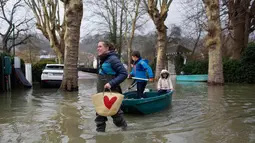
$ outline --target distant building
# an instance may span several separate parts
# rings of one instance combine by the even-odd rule
[[[187,55],[191,54],[192,52],[192,51],[184,46],[182,46],[182,45],[178,43],[179,44],[172,44],[167,47],[167,51],[166,53],[168,61],[168,67],[167,65],[168,70],[172,75],[176,75],[175,66],[175,58],[177,55],[181,55],[184,59],[184,64],[186,64],[187,59]]]
[[[49,52],[45,50],[41,50],[40,53],[40,59],[53,59],[58,57],[54,54],[56,53]]]

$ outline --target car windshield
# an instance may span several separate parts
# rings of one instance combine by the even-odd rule
[[[48,67],[47,65],[45,69],[59,70],[63,70],[64,68],[64,66],[52,65],[48,65]]]

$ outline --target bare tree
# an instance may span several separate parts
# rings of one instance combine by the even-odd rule
[[[103,30],[101,31],[106,32],[107,32],[110,40],[118,49],[116,49],[120,52],[121,50],[119,46],[122,41],[119,41],[118,35],[119,36],[123,36],[119,34],[121,34],[122,30],[119,30],[118,27],[120,28],[124,28],[122,27],[123,15],[123,7],[118,1],[112,0],[98,0],[96,1],[92,0],[88,0],[87,3],[91,6],[89,10],[93,12],[93,14],[88,17],[91,17],[87,19],[89,19],[92,17],[98,17],[98,20],[90,20],[90,22],[97,23]],[[120,15],[117,14],[121,13],[120,14]],[[120,40],[122,39],[121,37]]]
[[[231,47],[232,54],[232,59],[240,59],[240,57],[242,53],[247,46],[249,38],[250,33],[252,33],[255,29],[255,1],[253,0],[222,0],[222,4],[227,6],[228,20],[228,30],[230,31],[230,35],[232,40]]]
[[[78,55],[79,47],[80,35],[80,31],[81,23],[83,15],[83,4],[82,0],[63,0],[64,4],[66,24],[66,30],[64,38],[65,42],[65,49],[64,74],[62,83],[60,88],[63,90],[68,91],[77,91],[78,89],[78,68],[77,70],[78,62]]]
[[[128,3],[125,7],[126,17],[126,24],[125,37],[127,44],[127,50],[128,72],[132,71],[131,70],[131,59],[132,45],[135,33],[135,31],[137,27],[137,22],[140,17],[140,16],[144,15],[145,11],[141,5],[141,0],[134,0],[132,6],[134,9],[127,7],[128,5],[129,7]],[[129,34],[128,30],[129,24],[128,17],[130,16],[132,23],[131,27],[131,31]],[[123,5],[125,4],[124,0],[123,1]]]
[[[195,52],[199,45],[199,43],[203,37],[204,33],[206,32],[207,26],[206,22],[207,20],[205,9],[204,5],[202,0],[181,0],[183,16],[185,17],[185,18],[182,25],[183,29],[186,29],[184,33],[186,33],[185,36],[186,37],[193,39],[192,42],[193,43],[192,56],[196,53]]]
[[[205,45],[209,52],[209,58],[208,77],[208,83],[211,84],[223,84],[224,82],[223,71],[222,58],[221,39],[221,31],[220,12],[220,5],[219,0],[205,0],[203,1],[205,6],[207,18],[208,18],[208,28],[207,30],[208,32]]]
[[[1,12],[0,16],[0,20],[4,26],[1,27],[1,29],[4,29],[4,32],[0,32],[0,35],[2,40],[3,52],[10,53],[12,49],[16,46],[23,44],[30,38],[32,37],[28,32],[30,28],[29,27],[29,22],[33,19],[31,18],[27,18],[26,16],[18,18],[17,14],[23,7],[24,9],[24,3],[23,5],[22,0],[18,0],[9,8],[6,6],[9,4],[10,0],[0,0],[0,12]],[[6,29],[2,28],[5,27]],[[15,55],[15,50],[14,53]]]
[[[33,12],[37,22],[36,26],[50,42],[50,45],[54,50],[58,57],[59,63],[63,63],[64,59],[65,46],[64,43],[64,35],[66,30],[65,27],[65,19],[64,17],[62,23],[61,21],[59,4],[59,0],[53,0],[49,1],[41,0],[25,0],[26,4],[30,7]]]
[[[182,36],[182,31],[181,27],[178,26],[174,24],[172,25],[171,26],[169,33],[167,37],[167,39],[168,37],[167,42],[177,44],[179,44],[181,40]]]
[[[131,32],[133,21],[135,14],[137,2],[139,0],[96,0],[98,1],[92,0],[87,0],[87,5],[89,5],[88,9],[93,12],[93,14],[89,16],[88,21],[95,23],[99,25],[99,28],[96,30],[104,33],[108,33],[109,40],[117,47],[117,50],[120,55],[123,53],[122,48],[123,48],[122,43],[126,42],[127,44],[127,37],[131,37]],[[141,24],[145,23],[142,16],[142,15],[146,14],[141,12],[141,6],[139,2],[139,5],[138,16],[136,16],[136,19],[134,27],[136,29],[140,26],[136,25],[137,21],[141,20]],[[90,17],[97,17],[97,19],[94,19]]]
[[[17,55],[22,58],[25,62],[29,63],[34,64],[39,61],[40,52],[41,51],[37,49],[41,49],[33,42],[36,40],[31,40],[34,38],[30,38],[27,42],[26,44],[22,45],[19,49],[19,51],[17,51]]]
[[[242,53],[247,46],[249,38],[249,36],[255,29],[254,30],[255,24],[255,4],[254,0],[220,0],[219,5],[220,3],[220,16],[222,28],[222,34],[221,36],[222,40],[221,42],[223,50],[223,56],[231,57],[233,59],[240,59],[240,57]],[[191,5],[191,3],[202,3],[203,0],[183,0],[187,6],[187,7],[191,7],[194,8],[195,4]],[[205,15],[203,8],[199,6],[200,12],[194,13],[194,17],[190,18],[194,20],[197,15],[201,12]],[[192,13],[190,12],[186,12],[186,14]],[[189,9],[189,11],[193,11],[191,10]],[[205,20],[202,21],[205,22]]]
[[[144,4],[145,3],[149,14],[156,27],[157,31],[158,38],[157,39],[157,55],[156,72],[155,77],[157,80],[160,76],[160,72],[166,67],[166,50],[167,32],[166,30],[167,28],[164,23],[167,17],[167,14],[170,6],[173,0],[148,0],[144,0]],[[159,8],[161,9],[158,9]]]

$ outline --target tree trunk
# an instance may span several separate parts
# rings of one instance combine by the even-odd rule
[[[65,43],[65,55],[64,70],[64,74],[62,83],[60,88],[63,90],[70,91],[77,91],[78,89],[78,69],[77,71],[78,57],[79,44],[80,36],[80,30],[81,22],[83,14],[83,5],[82,0],[69,0],[65,1],[65,12],[66,24]]]
[[[206,46],[208,49],[209,58],[208,77],[208,83],[211,84],[222,84],[224,83],[223,70],[222,59],[221,40],[221,27],[220,23],[219,6],[219,0],[205,0],[206,13],[208,20],[208,33],[207,37]]]
[[[58,58],[58,62],[59,64],[63,64],[64,62],[65,47],[65,42],[64,37],[60,37],[59,44],[57,45],[58,47],[54,50],[58,52],[56,52]]]
[[[62,63],[64,63],[65,51],[65,43],[64,36],[61,37],[60,35],[60,40],[59,45],[60,53],[58,54],[61,54],[61,58],[58,60]]]
[[[172,0],[165,0],[161,1],[147,0],[147,5],[145,1],[144,1],[145,3],[149,14],[156,27],[157,31],[158,38],[157,39],[157,57],[156,68],[155,79],[159,79],[161,70],[165,69],[167,60],[166,57],[166,48],[167,42],[166,44],[167,39],[166,38],[167,33],[166,31],[167,27],[165,26],[164,21],[166,20],[168,11],[170,6],[172,2]],[[158,8],[158,2],[160,6],[160,11]]]
[[[199,28],[199,31],[198,36],[196,40],[193,48],[192,53],[191,55],[194,56],[194,54],[200,39],[202,31],[202,28]]]
[[[249,34],[249,14],[248,9],[249,11],[249,1],[247,0],[245,1],[239,1],[233,2],[235,1],[230,1],[229,6],[229,17],[231,24],[230,22],[230,27],[232,27],[231,33],[232,33],[231,52],[231,58],[237,60],[239,60],[243,51],[247,47]]]
[[[8,50],[7,43],[4,37],[1,37],[4,39],[2,39],[3,53],[8,53]]]
[[[57,53],[57,58],[58,64],[60,64],[64,63],[64,61],[62,53]]]
[[[132,41],[127,41],[128,45],[127,49],[128,63],[128,73],[130,73],[132,69],[131,65],[131,61],[132,47]]]
[[[58,58],[58,63],[63,63],[64,59],[64,53],[65,55],[64,49],[64,45],[65,23],[65,18],[60,18],[59,1],[59,0],[53,0],[49,1],[41,0],[25,0],[25,2],[32,11],[36,19],[36,28],[41,31],[44,36],[49,40],[51,48],[53,48],[53,49],[55,53]],[[61,0],[63,2],[67,2],[70,0]],[[60,21],[62,21],[62,25],[61,23]]]
[[[61,41],[61,38],[59,41],[56,35],[53,33],[55,33],[55,29],[51,29],[49,25],[49,22],[47,25],[47,29],[46,29],[49,36],[50,45],[54,50],[58,58],[58,62],[59,64],[63,63],[64,59],[63,61],[64,57],[64,52],[62,47],[61,46],[65,45],[60,42],[66,42],[63,40]]]
[[[51,46],[53,49],[57,57],[57,60],[59,64],[65,63],[64,62],[64,52],[63,54],[60,50],[60,45],[51,44]]]
[[[123,39],[122,41],[123,35],[123,29],[122,31],[123,25],[123,21],[124,9],[124,5],[122,4],[120,16],[120,22],[119,33],[120,31],[119,36],[119,40],[118,44],[119,42],[118,47],[118,52],[120,56],[121,59],[122,56],[122,43]]]
[[[124,12],[125,16],[125,28],[124,39],[125,43],[127,46],[127,57],[128,63],[128,67],[127,71],[128,69],[128,74],[130,73],[132,68],[131,67],[131,52],[129,44],[128,33],[128,11],[129,10],[125,9],[125,14]],[[125,6],[125,0],[122,0],[122,5]]]
[[[113,9],[112,11],[113,15],[112,16],[112,30],[113,28],[112,36],[111,40],[115,47],[118,45],[117,38],[117,32],[118,28],[117,23],[117,16],[115,12],[114,11]],[[118,46],[117,48],[118,53],[119,51]]]
[[[136,26],[137,19],[139,12],[139,8],[141,1],[142,0],[137,0],[136,2],[135,0],[136,6],[134,19],[133,17],[132,22],[132,29],[129,41],[128,42],[127,54],[128,56],[128,73],[130,73],[132,68],[131,65],[131,59],[130,61],[131,57],[132,49],[132,45],[134,37]]]
[[[29,48],[29,61],[33,66],[32,55],[32,51],[30,46]]]
[[[245,34],[244,35],[245,27],[244,18],[242,18],[242,20],[243,22],[238,21],[241,19],[237,20],[232,20],[233,22],[233,39],[234,43],[233,41],[231,52],[232,50],[232,54],[231,58],[237,60],[239,60],[241,56],[241,50],[245,48],[245,44],[244,40]]]
[[[245,47],[246,49],[248,45],[250,32],[249,33],[250,29],[250,24],[249,19],[250,21],[249,13],[246,13],[245,16],[245,21],[244,36],[244,49],[241,50],[242,53],[241,54],[245,51]],[[248,3],[250,2],[246,3],[248,5],[250,4]]]
[[[157,23],[160,25],[156,26],[157,28],[157,36],[158,34],[157,43],[157,54],[156,69],[155,78],[158,79],[159,79],[160,75],[160,73],[164,68],[165,70],[166,64],[166,40],[167,36],[166,31],[166,26],[164,25],[164,21],[163,23]]]

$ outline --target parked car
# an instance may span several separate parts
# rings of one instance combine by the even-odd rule
[[[62,64],[47,64],[41,75],[41,85],[42,87],[49,86],[60,86],[63,78],[64,69],[64,65]]]

